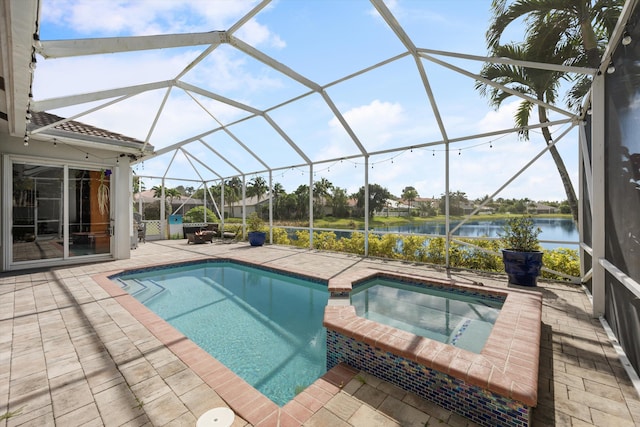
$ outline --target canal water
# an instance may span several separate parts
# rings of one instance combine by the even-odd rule
[[[579,233],[575,223],[569,218],[534,218],[534,224],[542,230],[539,236],[540,241],[551,241],[572,242],[570,243],[554,243],[540,242],[545,249],[552,249],[560,247],[564,247],[578,250]],[[453,235],[462,237],[498,237],[506,220],[503,219],[489,220],[484,219],[475,221],[471,220],[463,224]],[[375,231],[440,235],[444,236],[446,233],[445,222],[423,222],[418,223],[397,226],[373,227],[374,232]],[[452,230],[461,221],[451,221]]]

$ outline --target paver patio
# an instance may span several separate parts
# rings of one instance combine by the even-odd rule
[[[107,272],[155,264],[191,260],[206,257],[225,257],[300,272],[327,279],[351,269],[368,267],[456,280],[464,283],[481,282],[486,286],[506,287],[506,275],[481,275],[467,271],[449,271],[429,266],[277,246],[254,248],[245,243],[219,243],[187,246],[186,239],[142,243],[129,260],[50,268],[25,272],[3,273],[0,278],[0,426],[77,426],[195,425],[197,418],[210,408],[228,406],[251,419],[262,420],[254,424],[237,415],[234,425],[379,426],[473,426],[465,419],[370,375],[341,366],[313,384],[285,409],[270,413],[269,404],[253,398],[242,402],[245,385],[212,358],[202,356],[199,349],[154,315],[137,311],[123,296],[115,296],[101,287],[94,277]],[[640,426],[640,399],[598,319],[592,319],[589,299],[580,287],[568,284],[540,282],[537,290],[543,294],[542,338],[540,358],[538,405],[533,414],[533,426]]]

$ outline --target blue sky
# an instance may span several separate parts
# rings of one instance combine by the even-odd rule
[[[272,109],[285,101],[309,93],[309,89],[225,43],[180,80],[260,110],[269,110],[268,116],[296,147],[292,147],[266,119],[254,117],[202,138],[205,143],[244,172],[248,181],[267,166],[274,169],[304,163],[296,148],[314,161],[332,160],[314,166],[314,180],[325,178],[353,194],[364,182],[364,159],[342,159],[361,152],[319,94],[308,95],[290,104]],[[369,182],[380,184],[399,196],[405,186],[414,186],[422,197],[439,197],[445,190],[445,153],[443,144],[414,149],[410,148],[443,139],[413,57],[406,56],[384,66],[325,88],[327,94],[367,151],[384,153],[370,157]],[[234,33],[237,38],[323,87],[407,51],[368,0],[275,0]],[[43,0],[41,14],[41,40],[164,34],[227,30],[257,2],[196,0],[192,1],[154,0],[143,1]],[[34,81],[34,99],[39,100],[175,78],[205,47],[198,47],[39,60]],[[384,2],[418,48],[478,55],[486,55],[484,35],[488,24],[490,0],[396,0]],[[471,199],[493,193],[545,146],[540,133],[532,130],[530,141],[518,141],[514,135],[467,140],[450,144],[450,190],[465,192]],[[422,59],[448,139],[511,128],[517,100],[509,101],[497,112],[474,89],[474,80]],[[149,141],[158,149],[247,117],[247,112],[174,87]],[[166,91],[160,90],[137,96],[76,119],[144,140],[148,137]],[[553,163],[548,153],[496,197],[526,197],[536,200],[562,200],[566,198]],[[198,178],[193,162],[180,151],[172,162],[172,153],[145,162],[134,169],[140,175]],[[183,148],[212,169],[198,168],[205,180],[236,175],[236,171],[201,142],[193,142]],[[300,184],[310,184],[307,166],[275,170],[272,178],[291,192]],[[577,186],[577,132],[557,143]],[[482,63],[439,56],[437,58],[476,73]],[[51,112],[68,117],[98,104],[85,104]],[[522,27],[515,25],[507,34],[507,38],[519,39]],[[261,160],[256,160],[237,143],[246,145]],[[157,179],[144,181],[148,188],[161,182]],[[172,180],[166,186],[193,184]],[[566,128],[553,129],[556,136]]]

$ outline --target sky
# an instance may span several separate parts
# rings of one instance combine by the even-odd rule
[[[266,170],[271,169],[273,182],[282,184],[287,192],[324,178],[353,194],[365,183],[365,168],[369,182],[381,185],[398,197],[406,186],[413,186],[421,197],[441,197],[448,183],[451,191],[463,191],[471,200],[498,192],[495,197],[558,201],[566,199],[555,165],[547,152],[514,180],[513,176],[545,147],[540,131],[532,130],[530,141],[519,140],[514,134],[475,138],[469,136],[513,128],[513,117],[520,99],[509,99],[495,111],[474,87],[475,80],[422,57],[432,103],[413,56],[406,55],[374,69],[375,65],[408,51],[368,0],[274,0],[232,34],[236,38],[323,88],[325,96],[269,67],[230,44],[223,43],[183,75],[183,70],[208,47],[201,46],[61,58],[39,58],[32,89],[35,101],[159,81],[176,79],[260,111],[259,115],[178,87],[147,92],[80,116],[76,120],[147,141],[157,150],[200,135],[206,135],[182,148],[133,166],[137,176],[167,177],[166,187],[199,185],[179,178],[212,180],[244,173],[247,183],[258,176],[269,179]],[[258,2],[234,0],[136,0],[42,0],[40,40],[52,40],[153,35],[228,30]],[[390,0],[384,2],[417,48],[486,56],[485,34],[490,16],[490,0]],[[551,128],[575,186],[578,174],[578,143],[575,129],[559,140],[567,125]],[[477,74],[483,63],[431,53],[431,57]],[[107,100],[49,111],[68,118],[104,104]],[[521,39],[523,26],[517,22],[505,34],[503,42]],[[142,178],[147,188],[162,184],[158,178]],[[450,139],[448,166],[444,138]],[[348,129],[331,110],[339,111]],[[317,162],[311,172],[306,159]],[[372,154],[366,163],[361,150]],[[567,117],[553,112],[552,120]]]

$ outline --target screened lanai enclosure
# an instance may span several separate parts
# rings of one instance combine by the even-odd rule
[[[637,303],[640,292],[640,146],[634,136],[638,131],[638,14],[635,1],[626,1],[598,68],[487,55],[486,33],[491,16],[490,2],[418,2],[359,0],[337,2],[301,1],[192,2],[176,7],[170,2],[138,3],[122,10],[108,2],[79,3],[68,11],[54,1],[8,1],[13,25],[7,31],[34,36],[16,44],[13,60],[4,65],[16,76],[7,102],[13,109],[7,124],[12,147],[3,149],[3,205],[9,206],[17,181],[10,171],[30,171],[28,186],[43,172],[41,183],[54,181],[58,201],[42,198],[51,210],[42,212],[42,229],[58,243],[62,262],[78,255],[129,257],[129,242],[137,239],[134,213],[144,223],[144,205],[168,199],[172,210],[159,209],[157,222],[147,221],[147,236],[169,237],[170,214],[184,214],[184,207],[202,204],[215,216],[203,222],[239,222],[243,231],[250,212],[263,211],[273,236],[274,211],[280,195],[306,190],[306,206],[291,205],[306,215],[305,225],[285,226],[289,233],[308,232],[310,249],[314,247],[314,217],[335,214],[329,200],[362,192],[362,254],[368,255],[370,205],[382,188],[399,197],[408,186],[421,198],[444,204],[446,246],[458,241],[454,231],[497,199],[564,200],[568,198],[554,155],[561,156],[579,201],[576,213],[580,234],[581,277],[568,277],[593,294],[593,314],[609,324],[636,371],[640,368],[640,334]],[[555,103],[482,76],[489,64],[532,73],[551,72],[557,79]],[[79,207],[84,193],[75,190],[71,173],[82,170],[88,196],[110,181],[108,213]],[[3,269],[21,268],[10,230],[19,224],[6,213],[3,220]],[[571,110],[564,101],[574,82],[585,76],[593,83],[587,96]],[[449,220],[456,194],[477,201],[455,225]],[[102,239],[90,254],[72,252],[72,238]],[[506,44],[525,37],[526,22],[517,22],[500,40]],[[523,102],[534,106],[527,126],[513,124]],[[73,228],[82,213],[98,224]],[[491,91],[503,92],[500,106],[490,104]],[[171,188],[189,188],[190,196],[170,194]],[[259,184],[264,189],[257,195],[248,190]],[[53,179],[42,167],[56,170]],[[16,59],[21,54],[27,58],[22,66]]]

